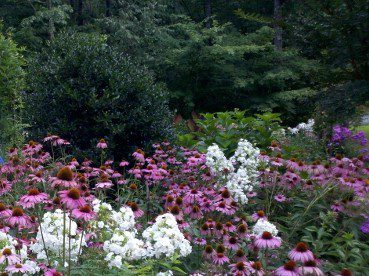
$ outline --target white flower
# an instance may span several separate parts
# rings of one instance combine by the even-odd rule
[[[217,174],[221,174],[229,172],[233,172],[234,168],[232,164],[232,162],[227,159],[222,151],[219,147],[218,145],[214,144],[213,145],[208,147],[206,155],[206,165],[211,169],[213,173]]]
[[[270,233],[274,236],[277,236],[278,234],[278,230],[275,225],[271,223],[265,219],[259,219],[256,223],[253,228],[253,234],[257,235],[257,236],[261,235],[266,231]]]
[[[288,129],[291,133],[292,134],[296,134],[300,132],[313,132],[313,128],[315,123],[314,119],[309,119],[307,123],[302,123],[298,124],[295,128],[288,128]]]
[[[69,252],[69,245],[70,243],[71,258],[73,261],[77,261],[78,254],[80,251],[80,245],[85,246],[86,245],[85,241],[80,234],[77,233],[77,226],[76,222],[70,219],[68,214],[65,214],[65,227],[64,225],[64,215],[62,210],[58,209],[52,213],[50,212],[45,213],[41,223],[39,226],[36,238],[36,242],[30,245],[30,250],[37,254],[37,259],[42,260],[46,260],[47,258],[44,248],[48,251],[49,257],[55,261],[59,258],[60,254],[63,250],[63,241],[65,238],[65,248],[66,252]],[[66,232],[64,234],[64,227]]]
[[[170,270],[169,270],[165,272],[160,272],[155,275],[157,276],[172,276],[173,274],[174,273]]]
[[[175,217],[171,214],[167,213],[157,217],[154,224],[145,230],[142,235],[147,242],[151,244],[151,251],[148,255],[154,255],[157,259],[163,256],[170,257],[176,253],[182,256],[186,256],[191,253],[192,249],[190,243],[184,236],[179,229]]]
[[[228,160],[218,146],[214,144],[214,145],[208,148],[207,157],[207,164],[213,172],[222,172],[226,167],[230,173],[226,175],[226,186],[232,195],[235,201],[244,204],[248,203],[247,193],[252,191],[254,186],[257,185],[258,175],[259,177],[258,167],[260,163],[259,157],[260,153],[260,150],[252,145],[248,140],[241,139],[236,150],[234,155]]]

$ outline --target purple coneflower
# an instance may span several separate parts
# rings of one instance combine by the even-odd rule
[[[12,209],[12,213],[11,216],[6,219],[6,221],[9,225],[13,227],[18,226],[18,228],[29,228],[33,225],[32,224],[30,217],[25,214],[23,210],[19,207],[16,207]]]
[[[228,235],[224,237],[224,243],[225,247],[226,247],[232,250],[237,250],[239,247],[238,241],[237,237],[233,236],[228,236]]]
[[[274,273],[275,276],[298,276],[300,275],[297,269],[296,264],[294,261],[290,261],[286,263],[285,262],[284,266],[279,267]]]
[[[274,199],[279,202],[283,202],[286,201],[286,197],[282,194],[279,194],[275,196]]]
[[[259,219],[267,219],[267,216],[266,216],[264,211],[260,210],[258,211],[251,216],[251,217],[253,221],[257,221]]]
[[[33,188],[28,191],[28,194],[21,197],[18,203],[24,208],[33,208],[37,203],[46,202],[44,201],[48,200],[48,195],[45,193],[40,192],[37,188]]]
[[[5,204],[0,202],[0,218],[6,218],[11,216],[12,212]]]
[[[0,263],[5,263],[3,262],[7,261],[9,265],[12,265],[17,263],[20,262],[20,258],[15,254],[12,252],[10,248],[4,248],[0,256]]]
[[[315,260],[309,260],[311,261],[304,262],[303,266],[298,268],[297,271],[302,275],[310,275],[319,276],[323,276],[325,275],[320,268],[317,267],[317,264]]]
[[[76,188],[72,188],[68,190],[64,190],[59,192],[61,203],[65,204],[66,207],[70,209],[74,209],[85,205],[85,200],[82,198],[81,197],[80,191]]]
[[[89,205],[85,205],[83,206],[72,210],[72,216],[77,219],[81,219],[87,221],[93,220],[96,215],[96,214],[91,208]]]
[[[24,264],[18,264],[20,263],[12,265],[7,266],[5,270],[10,273],[12,274],[15,273],[19,273],[19,272],[23,274],[27,273],[30,269],[30,267],[28,265]]]
[[[247,266],[245,262],[241,261],[240,261],[235,264],[232,264],[228,266],[232,269],[230,270],[233,276],[234,275],[240,275],[240,276],[244,275],[248,275],[249,273],[248,267]]]
[[[106,149],[108,146],[105,140],[104,139],[100,139],[96,146],[98,148],[102,149]]]
[[[71,167],[66,166],[66,167],[61,168],[57,174],[57,176],[52,178],[52,183],[53,187],[57,187],[60,186],[68,188],[71,187],[76,187],[77,185],[76,181],[74,179],[73,171],[69,168]]]
[[[290,251],[288,255],[291,260],[296,261],[305,262],[310,261],[315,259],[313,253],[309,250],[307,245],[304,243],[303,242],[299,242],[294,249]]]
[[[263,234],[257,237],[256,238],[254,242],[254,243],[257,248],[264,249],[272,249],[277,248],[281,246],[281,242],[280,238],[276,237],[273,236],[270,232],[266,231],[264,231]]]
[[[227,263],[229,262],[229,258],[225,255],[222,253],[216,253],[213,257],[213,263],[220,265],[224,265],[222,264]]]

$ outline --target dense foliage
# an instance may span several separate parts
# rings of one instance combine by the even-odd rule
[[[106,138],[116,158],[138,146],[143,147],[146,142],[170,136],[170,122],[171,114],[167,107],[166,91],[163,87],[154,83],[151,74],[146,70],[135,65],[131,58],[106,44],[106,37],[94,34],[64,33],[55,38],[50,47],[30,60],[29,69],[30,74],[28,79],[29,87],[26,98],[27,114],[31,127],[31,135],[35,137],[41,137],[49,133],[56,133],[67,138],[75,144],[78,150],[91,149],[99,138]]]
[[[22,67],[24,65],[25,61],[22,55],[21,50],[12,39],[11,37],[7,37],[0,33],[0,155],[8,146],[19,145],[23,143],[22,128],[21,114],[23,105],[22,94],[24,87],[24,81],[25,73]]]

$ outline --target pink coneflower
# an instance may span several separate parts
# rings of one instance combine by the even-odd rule
[[[190,214],[189,212],[190,218],[194,219],[198,219],[202,218],[203,215],[201,210],[199,206],[195,205],[192,208]]]
[[[9,232],[10,228],[2,223],[1,221],[0,224],[0,232],[7,233]]]
[[[231,208],[232,207],[228,205],[223,201],[220,202],[216,205],[215,210],[223,213],[227,215],[231,215],[235,213],[235,210]]]
[[[129,162],[128,162],[124,160],[120,162],[119,165],[119,166],[124,167],[129,165]]]
[[[227,247],[229,249],[233,250],[237,250],[239,247],[238,241],[237,237],[233,236],[225,236],[224,239],[224,243],[225,247]]]
[[[274,273],[275,276],[298,276],[300,275],[297,270],[296,265],[296,264],[294,261],[290,261],[286,263],[285,262],[284,266],[279,267]]]
[[[202,192],[196,189],[192,189],[192,190],[187,191],[183,199],[184,203],[189,204],[197,202],[200,202],[203,194]]]
[[[141,210],[136,202],[128,202],[127,204],[132,210],[134,214],[135,218],[138,218],[144,215],[144,212]]]
[[[25,212],[19,207],[14,207],[16,208],[13,208],[11,216],[6,219],[6,223],[13,227],[18,226],[18,228],[29,228],[33,225],[32,224],[30,217],[23,213]]]
[[[6,193],[10,190],[12,186],[10,182],[9,181],[0,179],[0,196]]]
[[[45,272],[44,276],[62,276],[63,274],[59,272],[55,269],[50,269]]]
[[[264,231],[263,234],[257,237],[256,238],[254,242],[254,243],[257,248],[264,249],[272,249],[277,248],[281,246],[281,240],[278,238],[273,236],[270,232],[266,231]]]
[[[228,231],[229,232],[235,232],[237,228],[235,225],[233,225],[231,221],[229,221],[224,224],[224,229]]]
[[[108,178],[106,175],[102,175],[99,181],[95,186],[95,189],[105,189],[110,188],[114,185],[113,184]]]
[[[20,258],[12,252],[10,248],[4,248],[1,253],[0,256],[0,263],[5,263],[3,262],[7,261],[9,265],[12,265],[17,263],[20,262]]]
[[[75,187],[77,186],[77,182],[74,180],[74,176],[73,171],[69,168],[71,167],[66,166],[66,167],[61,168],[57,174],[57,176],[52,178],[52,185],[53,187],[57,187],[59,186],[67,188],[71,187]]]
[[[340,202],[336,202],[331,205],[331,209],[335,212],[342,212],[345,208]]]
[[[25,264],[18,264],[20,263],[12,265],[7,266],[5,270],[10,273],[12,274],[15,273],[19,273],[19,272],[24,274],[28,272],[28,271],[32,268]]]
[[[257,261],[256,262],[250,261],[245,263],[248,269],[251,274],[248,275],[263,276],[265,275],[263,270],[261,262]]]
[[[247,198],[252,198],[257,196],[257,193],[253,191],[247,193]]]
[[[300,274],[301,275],[310,275],[319,276],[323,276],[325,275],[320,268],[317,267],[317,264],[315,260],[311,260],[306,262],[305,262],[303,266],[298,268],[297,270]]]
[[[74,209],[85,205],[85,200],[82,198],[81,197],[80,191],[76,188],[70,188],[72,189],[60,191],[59,193],[61,201],[61,203],[65,204],[66,207],[70,209]]]
[[[0,218],[7,218],[11,216],[12,212],[5,204],[0,202]]]
[[[208,259],[212,259],[214,257],[215,253],[215,252],[211,245],[207,245],[206,244],[205,249],[203,253],[204,258],[210,260]]]
[[[234,264],[232,264],[228,266],[232,269],[230,270],[232,274],[233,275],[241,276],[245,275],[248,275],[249,273],[248,267],[247,266],[245,262],[241,261]]]
[[[44,201],[48,200],[48,195],[45,193],[41,193],[37,188],[33,188],[28,191],[28,194],[21,197],[18,203],[24,208],[33,208],[37,203],[46,202]]]
[[[243,223],[242,223],[238,225],[237,228],[237,232],[238,236],[242,238],[246,237],[248,233],[247,234],[248,230],[247,225]]]
[[[251,217],[253,221],[257,221],[259,219],[267,219],[267,216],[266,216],[264,211],[260,210],[258,211],[251,216]]]
[[[108,146],[105,140],[104,139],[100,139],[96,146],[98,148],[102,149],[106,149]]]
[[[145,161],[144,153],[141,149],[137,149],[132,155],[136,160],[137,161],[141,163],[144,163]]]
[[[353,276],[353,274],[349,269],[345,268],[340,272],[340,274],[336,276]]]
[[[198,245],[206,245],[206,240],[202,238],[195,238],[193,242]]]
[[[294,249],[290,251],[288,255],[291,260],[296,261],[305,262],[310,261],[315,259],[313,253],[309,250],[307,245],[305,243],[301,242],[299,242]]]
[[[96,215],[96,214],[91,208],[89,205],[85,205],[81,207],[80,207],[77,209],[73,209],[72,212],[72,216],[76,218],[77,219],[81,219],[87,221],[93,220]]]
[[[279,194],[275,196],[274,199],[279,202],[283,202],[286,201],[286,197],[282,194]]]
[[[229,258],[225,255],[222,253],[216,253],[213,257],[213,262],[214,264],[223,265],[224,263],[228,263],[229,262]]]
[[[234,260],[238,262],[240,261],[244,261],[244,263],[247,259],[244,251],[241,248],[239,249],[235,252],[235,254],[233,258],[236,259]]]

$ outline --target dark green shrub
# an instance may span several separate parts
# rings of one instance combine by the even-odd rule
[[[0,33],[0,156],[7,147],[15,145],[20,145],[23,141],[21,116],[22,104],[22,91],[24,88],[24,77],[25,73],[22,67],[25,63],[25,61],[21,54],[21,49],[17,47],[17,46],[10,37],[7,37]]]
[[[50,46],[31,60],[29,68],[29,89],[26,99],[27,112],[31,125],[31,135],[40,138],[48,132],[59,135],[77,145],[79,151],[94,148],[98,138],[105,138],[109,144],[109,148],[115,157],[120,157],[137,146],[142,146],[150,141],[167,137],[171,132],[170,124],[171,114],[167,106],[167,93],[161,85],[155,84],[152,76],[148,70],[136,64],[124,53],[118,51],[106,44],[106,36],[94,34],[64,33],[55,38]]]

